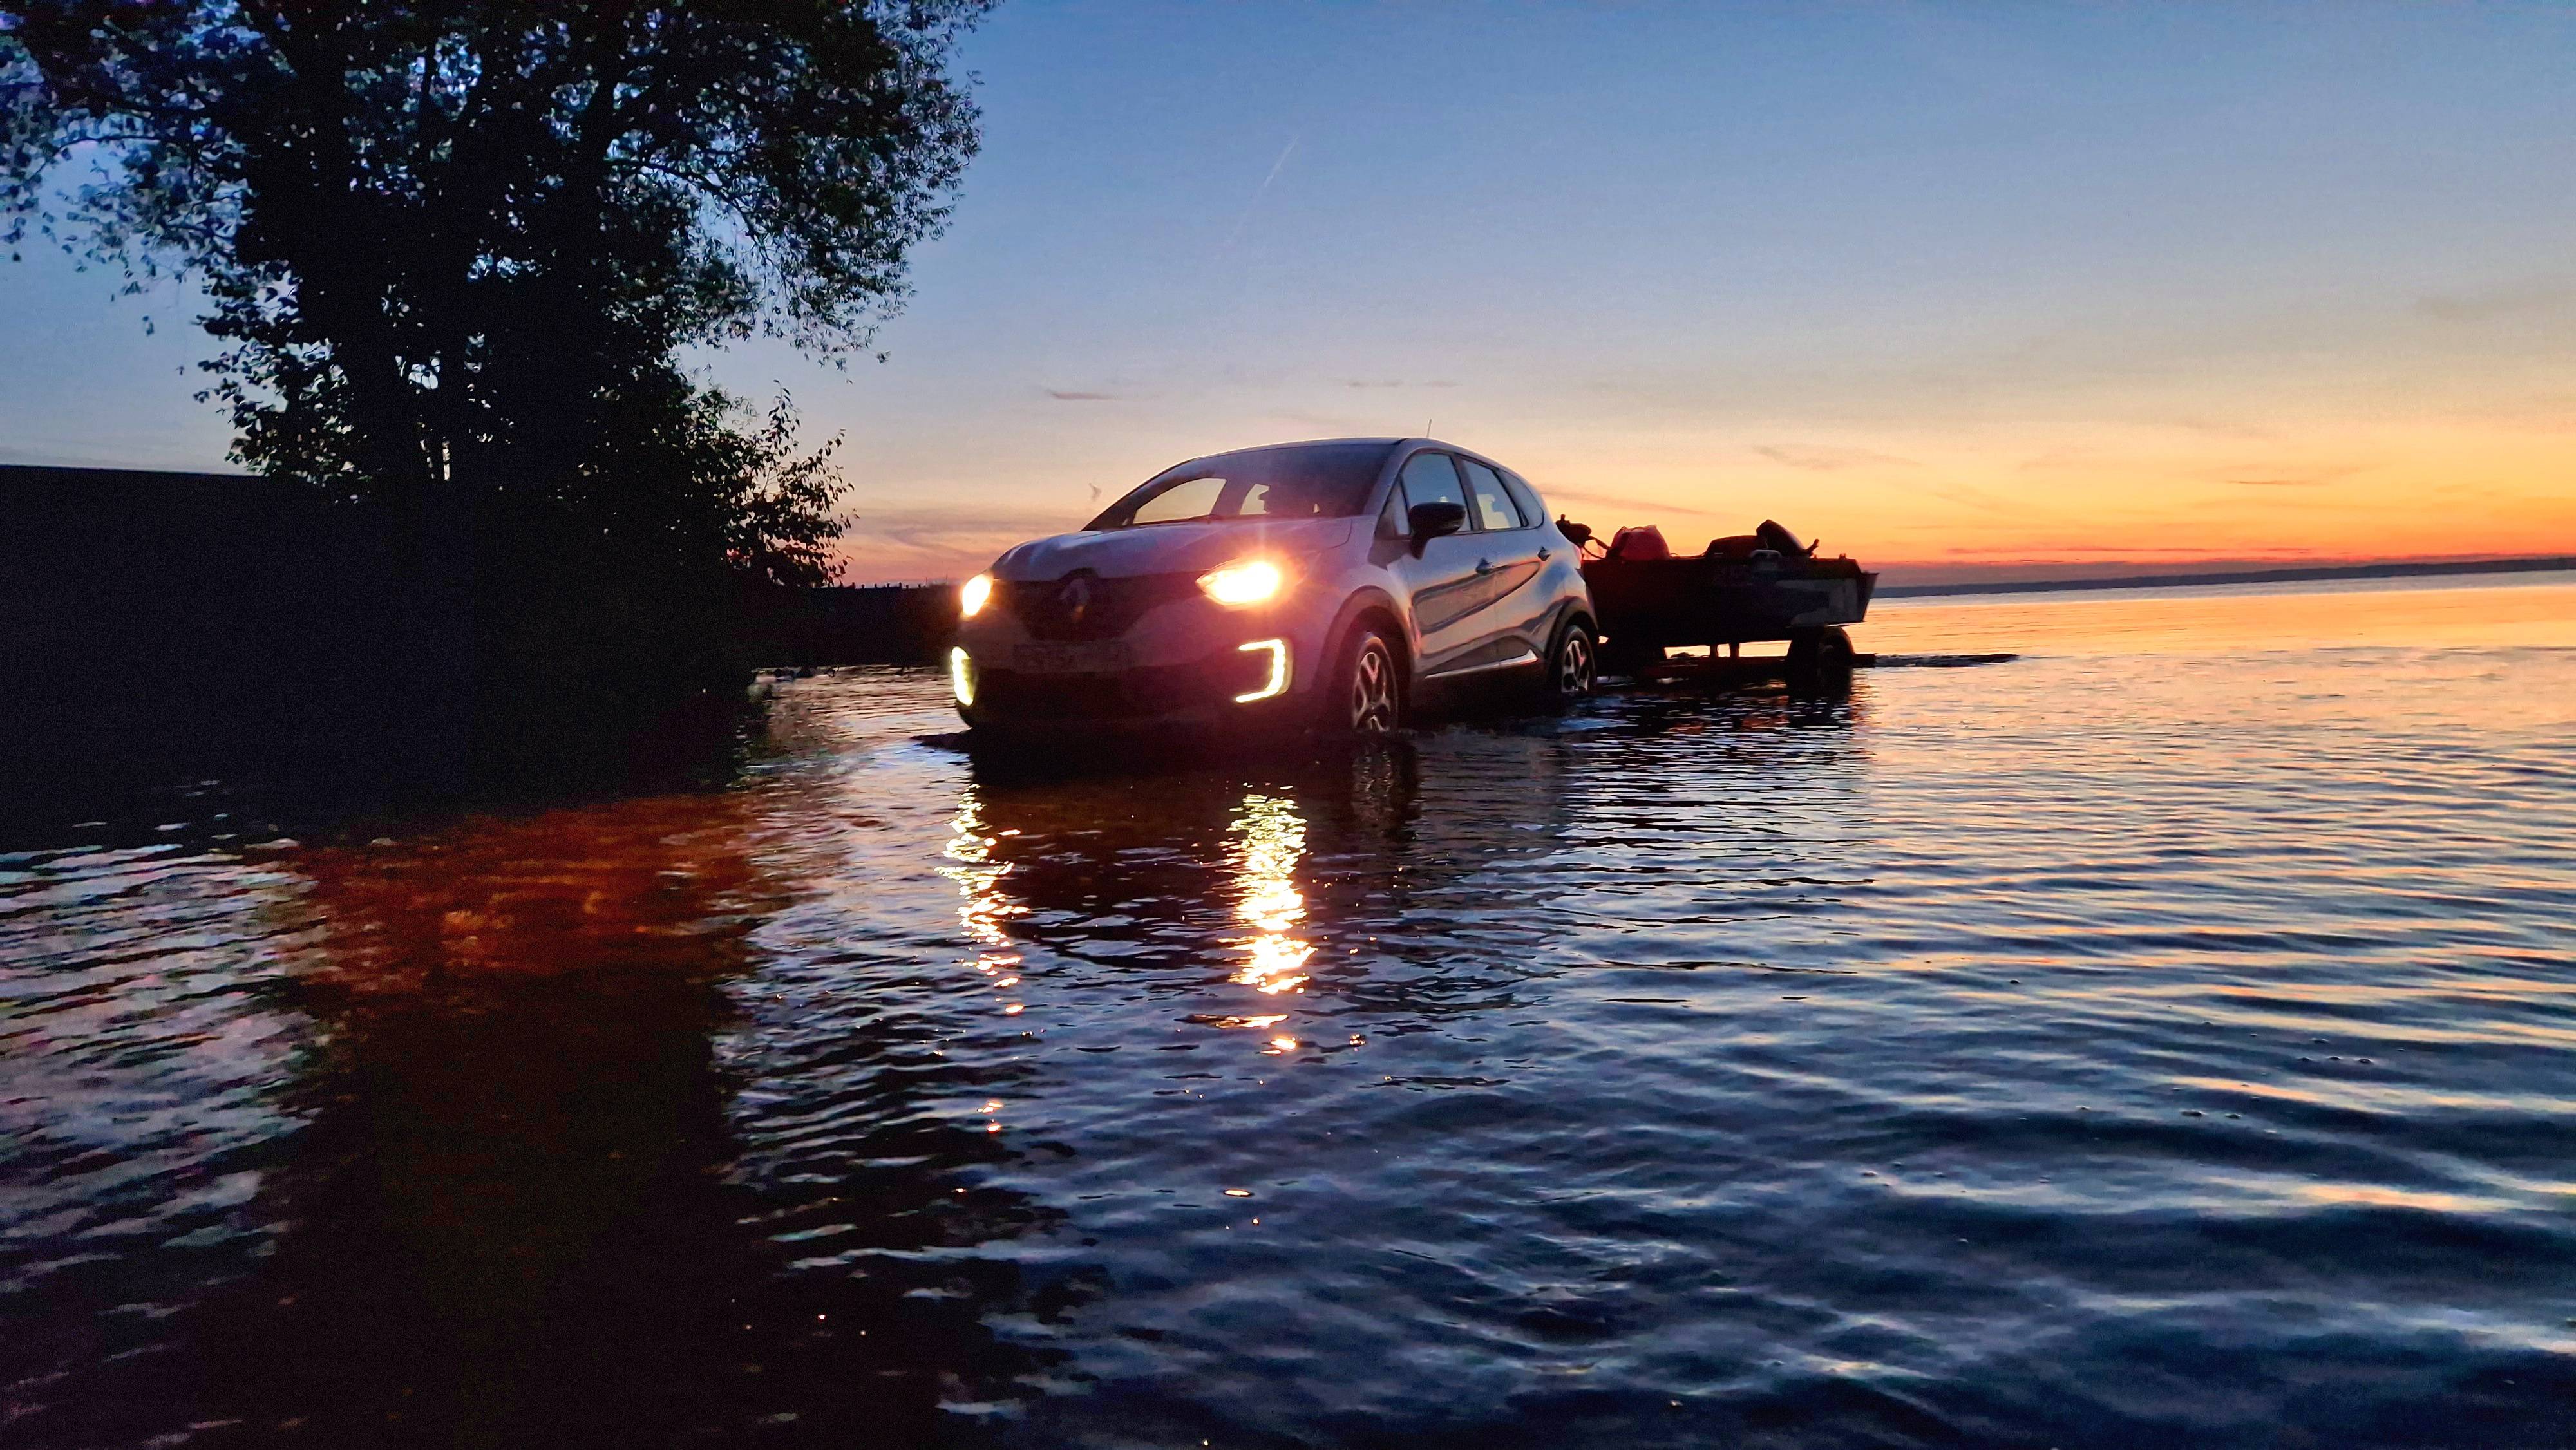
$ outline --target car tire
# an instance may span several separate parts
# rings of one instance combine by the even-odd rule
[[[1559,626],[1549,646],[1542,688],[1547,699],[1557,705],[1573,704],[1592,695],[1597,687],[1601,665],[1599,641],[1587,621],[1571,617]]]
[[[1318,724],[1326,734],[1344,738],[1360,738],[1389,734],[1403,728],[1406,712],[1406,684],[1401,656],[1381,629],[1366,624],[1352,630],[1336,653],[1334,669],[1325,682]]]

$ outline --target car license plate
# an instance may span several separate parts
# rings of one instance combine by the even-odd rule
[[[1017,645],[1013,657],[1015,668],[1023,672],[1052,674],[1109,672],[1127,669],[1131,663],[1131,651],[1124,640],[1074,644],[1024,643]]]

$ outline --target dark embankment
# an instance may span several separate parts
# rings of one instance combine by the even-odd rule
[[[133,794],[212,778],[285,777],[338,784],[376,781],[398,795],[453,780],[462,771],[460,617],[453,594],[397,566],[395,541],[377,517],[320,506],[300,487],[236,476],[14,467],[0,470],[0,608],[11,623],[0,635],[0,721],[12,767],[0,788],[0,804],[22,811],[109,809]]]
[[[750,603],[751,651],[762,666],[823,667],[858,664],[923,664],[935,662],[946,649],[956,627],[956,589],[949,584],[896,584],[760,591]]]
[[[381,511],[331,504],[298,485],[246,476],[0,466],[0,733],[9,767],[0,777],[0,820],[62,820],[138,809],[138,802],[219,780],[225,789],[369,806],[480,793],[584,789],[721,768],[756,666],[927,661],[945,641],[945,588],[759,590],[669,571],[551,535],[541,521],[485,513],[457,528],[428,531]]]

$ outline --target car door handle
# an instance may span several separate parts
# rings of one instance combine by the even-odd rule
[[[1536,551],[1536,559],[1542,563],[1552,557],[1550,550],[1543,547]]]
[[[1475,571],[1479,575],[1490,574],[1493,570],[1493,565],[1489,559],[1479,559]]]

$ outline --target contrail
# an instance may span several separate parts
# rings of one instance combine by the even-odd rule
[[[1239,238],[1258,202],[1280,173],[1302,136],[1300,132],[1294,133],[1247,203],[1225,242],[1224,249],[1230,249]]]

